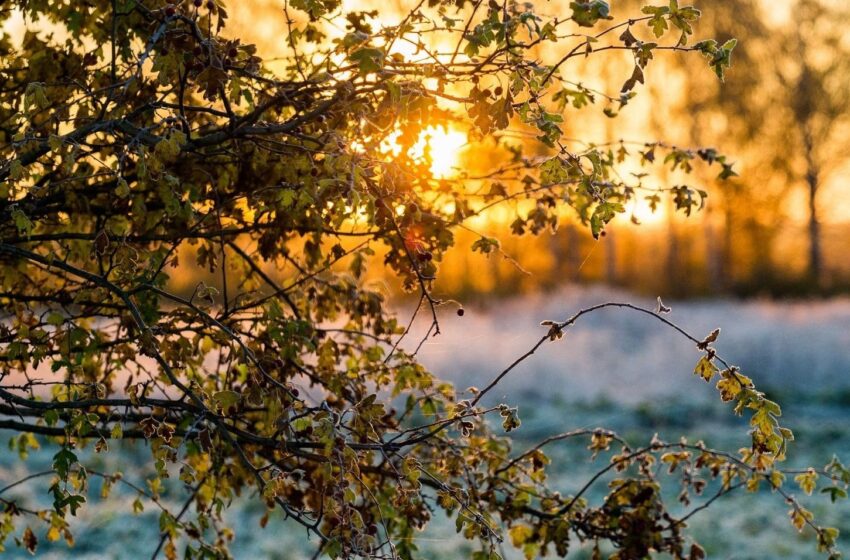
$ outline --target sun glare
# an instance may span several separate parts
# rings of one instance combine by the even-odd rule
[[[662,205],[658,205],[654,211],[653,211],[648,202],[644,199],[638,197],[628,208],[631,216],[641,224],[646,225],[657,225],[663,222],[666,218],[666,208]]]
[[[441,126],[428,126],[421,134],[420,138],[425,144],[424,150],[426,158],[431,162],[430,171],[435,178],[445,178],[455,174],[460,162],[460,152],[468,141],[466,134],[453,128]]]
[[[429,125],[421,131],[416,141],[410,148],[407,154],[410,158],[418,163],[428,164],[431,175],[436,179],[444,179],[456,174],[460,164],[460,158],[461,152],[468,142],[467,134],[450,126],[438,125]],[[396,157],[400,154],[401,146],[396,142],[401,132],[397,131],[386,137],[381,145],[381,152]]]

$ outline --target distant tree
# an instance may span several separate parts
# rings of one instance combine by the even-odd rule
[[[825,279],[819,206],[822,202],[818,196],[825,177],[833,173],[846,161],[850,140],[847,129],[850,112],[850,45],[847,41],[846,27],[850,22],[850,13],[843,4],[822,0],[799,0],[793,7],[790,20],[782,42],[784,48],[777,69],[777,74],[783,87],[784,98],[790,129],[795,132],[789,139],[796,148],[792,160],[802,172],[794,173],[798,178],[801,174],[806,186],[808,205],[808,277],[817,285],[822,285]]]
[[[783,209],[790,187],[787,180],[788,160],[779,143],[768,140],[776,135],[776,119],[771,118],[777,107],[775,80],[774,34],[769,22],[764,21],[764,9],[757,0],[730,0],[713,7],[700,22],[700,30],[723,41],[736,36],[745,38],[735,51],[736,66],[744,71],[733,72],[722,85],[696,73],[681,70],[687,77],[687,101],[681,118],[688,120],[691,141],[698,145],[711,145],[719,143],[737,159],[740,176],[718,185],[707,214],[721,215],[722,221],[717,228],[712,222],[707,225],[718,238],[709,235],[705,266],[711,273],[711,286],[720,292],[758,285],[763,289],[776,280],[777,273],[772,260],[776,238],[783,224]],[[678,66],[684,66],[687,61],[677,58]]]
[[[732,167],[717,151],[616,143],[570,150],[561,143],[561,109],[601,103],[612,116],[635,95],[650,60],[668,50],[702,54],[720,79],[729,66],[734,41],[688,43],[700,12],[672,1],[614,23],[604,1],[571,2],[569,17],[544,16],[528,3],[422,1],[394,23],[382,22],[377,12],[343,11],[338,0],[295,0],[285,5],[283,23],[292,52],[275,74],[254,47],[226,34],[227,11],[220,0],[167,3],[160,0],[96,0],[64,3],[20,0],[0,8],[2,20],[23,14],[26,31],[18,41],[3,25],[0,103],[0,256],[0,429],[14,432],[13,447],[22,457],[39,444],[53,452],[52,469],[2,484],[0,538],[35,552],[40,539],[73,541],[69,519],[85,506],[91,477],[102,478],[104,495],[121,482],[139,492],[133,511],[157,504],[161,539],[151,550],[166,556],[227,557],[230,533],[222,514],[236,496],[249,494],[304,528],[306,541],[327,557],[414,557],[413,534],[441,510],[454,517],[458,532],[480,544],[473,558],[496,558],[505,535],[530,558],[587,542],[614,558],[631,559],[658,553],[697,560],[706,554],[684,532],[688,519],[717,497],[741,488],[771,487],[788,502],[793,526],[814,530],[818,549],[835,557],[836,529],[821,527],[786,487],[780,467],[792,432],[779,424],[780,409],[713,349],[718,332],[695,338],[667,320],[662,302],[656,310],[609,302],[580,311],[570,318],[543,322],[545,333],[485,387],[460,391],[434,377],[401,342],[409,329],[393,315],[381,291],[363,282],[364,269],[379,250],[389,273],[420,298],[416,314],[428,317],[428,336],[439,334],[442,309],[463,314],[456,302],[439,300],[431,288],[456,229],[497,204],[515,209],[514,234],[551,230],[563,208],[572,208],[595,237],[645,186],[617,171],[630,162],[688,169],[699,160],[728,176]],[[603,428],[567,431],[518,454],[506,435],[521,427],[516,407],[493,400],[493,388],[543,345],[560,339],[583,315],[612,306],[640,313],[681,333],[701,354],[693,374],[716,383],[720,398],[751,419],[751,445],[737,453],[710,449],[700,442],[650,440],[638,446]],[[537,147],[500,140],[504,155],[484,176],[433,177],[427,155],[415,149],[424,127],[453,121],[483,141],[514,123],[537,134]],[[590,452],[608,459],[575,494],[563,495],[546,483],[546,447],[571,438],[587,438]],[[636,62],[619,95],[604,96],[570,80],[571,60],[627,51]],[[91,453],[117,453],[120,442],[146,441],[151,454],[146,485],[90,468]],[[799,487],[811,494],[820,476],[833,496],[844,495],[850,472],[836,461],[823,469],[793,472]],[[706,193],[678,184],[648,196],[667,196],[685,213],[700,208]],[[159,498],[174,477],[189,491],[184,507],[172,510]],[[667,509],[658,465],[667,465],[684,512]],[[54,501],[45,509],[17,492],[41,482]],[[480,236],[470,249],[487,254],[500,250],[498,240]],[[173,288],[180,275],[190,275],[194,287],[186,294]],[[608,496],[592,501],[587,490],[604,480]],[[535,52],[557,52],[557,63],[541,64]],[[690,499],[710,492],[698,506]]]
[[[787,134],[788,126],[775,117],[787,101],[775,74],[782,61],[776,55],[777,38],[780,34],[774,22],[765,19],[767,8],[757,0],[731,0],[714,5],[700,20],[700,32],[723,41],[739,36],[743,40],[735,49],[736,71],[729,74],[724,82],[691,70],[689,57],[670,57],[664,60],[665,67],[684,83],[682,100],[674,106],[664,106],[665,115],[655,117],[654,129],[666,128],[671,120],[684,130],[685,141],[698,145],[721,145],[730,158],[734,159],[739,176],[715,185],[710,202],[703,216],[705,220],[705,254],[704,267],[711,291],[719,292],[775,289],[787,271],[776,266],[775,257],[779,249],[777,240],[787,223],[787,208],[790,194],[794,193],[793,163],[781,138]],[[677,290],[693,293],[693,283],[684,286],[681,278],[674,278]],[[674,258],[669,276],[684,266],[680,259]],[[683,235],[693,230],[693,224],[685,224]]]

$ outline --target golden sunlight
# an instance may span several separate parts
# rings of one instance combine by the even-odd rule
[[[632,219],[643,225],[657,225],[666,220],[667,216],[665,205],[657,205],[654,211],[648,201],[641,197],[637,197],[627,208]]]
[[[416,142],[411,146],[407,154],[410,158],[418,163],[428,164],[430,172],[435,179],[443,179],[455,175],[460,165],[460,156],[463,149],[468,144],[468,138],[465,132],[456,129],[450,125],[429,125],[420,132]],[[400,153],[401,147],[397,141],[401,131],[396,131],[387,136],[381,144],[381,152],[397,157]]]
[[[441,126],[430,126],[421,132],[420,138],[425,144],[425,155],[431,163],[431,173],[435,179],[442,179],[455,174],[460,163],[460,152],[468,141],[465,133],[451,127]]]

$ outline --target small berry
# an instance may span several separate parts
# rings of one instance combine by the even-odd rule
[[[459,308],[456,312],[459,317],[463,317],[465,313],[465,311],[463,308]]]
[[[176,8],[172,5],[168,5],[165,9],[165,14],[167,17],[171,17],[175,15],[176,13]]]
[[[200,8],[202,6],[203,2],[203,0],[194,0],[194,2],[193,3],[196,8]]]

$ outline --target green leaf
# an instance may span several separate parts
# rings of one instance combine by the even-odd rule
[[[126,180],[122,177],[118,179],[116,184],[115,193],[118,197],[122,198],[126,198],[130,195],[131,191],[129,186]]]
[[[336,9],[340,4],[339,0],[290,0],[290,3],[293,8],[304,11],[310,16],[311,20],[315,20],[324,15]]]
[[[845,489],[835,486],[831,486],[822,489],[820,493],[826,493],[830,494],[830,498],[833,503],[840,499],[845,499],[849,496]]]
[[[573,12],[570,18],[580,26],[585,27],[592,27],[601,19],[607,20],[614,19],[609,15],[610,7],[608,3],[602,0],[591,0],[587,1],[571,1],[570,6]]]
[[[483,254],[488,254],[494,251],[499,249],[500,245],[499,241],[495,238],[481,237],[472,244],[471,249],[474,252],[479,252]]]
[[[668,28],[668,24],[665,18],[670,12],[670,7],[664,6],[660,7],[648,6],[644,6],[641,11],[645,14],[653,16],[647,21],[647,25],[651,28],[656,37],[661,37]]]
[[[13,221],[20,235],[28,237],[31,235],[34,225],[30,218],[16,205],[11,206],[11,213]]]
[[[59,419],[59,414],[56,410],[52,409],[46,412],[44,416],[46,424],[49,426],[54,426],[58,423]]]
[[[62,507],[67,506],[69,509],[72,516],[75,516],[79,508],[86,502],[86,498],[81,495],[67,495],[61,503]]]
[[[223,410],[226,410],[234,406],[239,403],[241,399],[241,395],[234,391],[226,390],[217,392],[213,395],[213,399],[218,406]]]
[[[350,54],[349,58],[358,65],[359,69],[362,74],[366,74],[379,71],[384,67],[384,52],[376,48],[366,47],[357,50]]]
[[[59,452],[56,453],[53,458],[53,468],[62,480],[66,479],[70,470],[71,466],[77,462],[77,457],[71,450],[66,447],[62,447]]]

